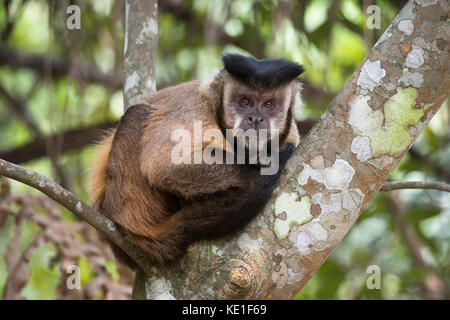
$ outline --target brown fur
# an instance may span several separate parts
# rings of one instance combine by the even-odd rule
[[[115,131],[115,129],[108,132],[110,133],[105,134],[105,138],[100,142],[96,151],[96,156],[93,161],[93,165],[91,168],[91,176],[90,193],[91,197],[94,201],[95,206],[97,201],[102,201],[104,197],[105,189],[105,182],[107,178],[107,170],[108,160]]]
[[[273,176],[260,176],[258,167],[247,165],[225,164],[174,164],[171,160],[171,151],[176,143],[171,140],[172,131],[183,127],[191,132],[195,118],[203,122],[202,129],[222,127],[218,111],[222,106],[224,80],[228,75],[222,73],[206,86],[199,81],[194,81],[162,90],[142,99],[139,104],[128,109],[115,129],[102,143],[92,169],[91,199],[96,209],[116,223],[128,239],[142,248],[155,263],[163,263],[178,260],[189,244],[196,240],[229,234],[246,224],[264,205],[269,198],[281,171]],[[289,125],[288,140],[283,142],[284,149],[280,154],[280,167],[282,167],[298,141],[297,129],[294,123]],[[116,247],[114,252],[129,265],[134,266],[133,262]],[[205,145],[204,140],[197,146],[192,140],[192,147],[203,151]]]

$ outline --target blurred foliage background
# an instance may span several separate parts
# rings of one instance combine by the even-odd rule
[[[92,143],[101,135],[101,130],[112,126],[123,113],[121,64],[123,58],[124,0],[75,1],[1,0],[0,8],[0,157],[44,174],[88,201],[89,166],[93,152]],[[304,109],[298,120],[304,134],[319,117],[399,11],[406,1],[368,0],[301,0],[293,1],[271,0],[166,0],[159,3],[159,42],[157,72],[158,89],[192,79],[205,79],[212,70],[221,67],[221,55],[225,52],[240,52],[260,58],[281,57],[302,63],[307,70],[302,77],[304,84]],[[444,191],[402,190],[377,194],[344,240],[296,298],[301,299],[418,299],[449,298],[450,268],[450,195]],[[125,267],[115,264],[111,253],[92,230],[63,208],[46,199],[38,191],[3,178],[0,195],[0,297],[7,299],[122,299],[131,297],[132,274]],[[391,181],[450,181],[450,114],[447,101],[422,134],[391,177]],[[365,27],[366,8],[374,3],[381,8],[381,30],[370,30]],[[68,30],[66,26],[66,9],[71,3],[81,7],[81,30]],[[381,272],[381,289],[369,290],[366,285],[369,265],[379,265]],[[66,285],[71,274],[66,267],[77,264],[81,271],[81,290],[69,290]]]

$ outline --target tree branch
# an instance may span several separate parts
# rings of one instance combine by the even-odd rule
[[[15,24],[20,18],[22,14],[23,10],[25,6],[29,0],[25,0],[21,3],[20,7],[17,8],[15,13],[13,17],[10,12],[12,4],[11,6],[12,1],[10,0],[5,0],[4,5],[6,13],[6,24],[0,33],[0,40],[3,41],[7,40],[12,32],[14,28]]]
[[[10,106],[11,111],[19,115],[33,133],[37,136],[41,136],[41,131],[30,114],[27,108],[25,101],[19,98],[12,95],[0,84],[0,94],[8,101],[7,106]]]
[[[411,182],[388,182],[384,183],[380,190],[381,191],[389,191],[401,189],[430,189],[439,190],[443,191],[450,192],[450,185],[446,183],[442,182],[425,182],[413,181]]]
[[[41,137],[42,133],[38,125],[34,120],[28,110],[28,106],[26,102],[23,98],[14,96],[9,93],[4,87],[0,85],[0,92],[6,99],[10,103],[6,104],[12,109],[12,111],[19,115],[29,128],[34,134],[37,138]],[[52,147],[56,144],[46,144],[46,153],[49,157],[56,174],[60,181],[59,181],[64,187],[68,188],[69,184],[68,180],[64,171],[58,162],[57,154],[59,153]]]
[[[47,147],[49,144],[53,144],[57,141],[60,142],[60,152],[66,152],[82,148],[89,144],[93,143],[99,140],[107,129],[114,128],[117,122],[113,121],[110,122],[102,123],[80,128],[72,129],[54,134],[46,137],[39,137],[32,141],[22,146],[9,150],[0,151],[0,158],[16,164],[25,162],[42,157],[47,156]]]
[[[84,63],[68,61],[59,57],[48,57],[39,55],[23,53],[12,49],[7,49],[5,45],[0,43],[0,65],[6,65],[15,68],[28,68],[33,70],[38,73],[41,77],[46,78],[47,74],[50,74],[54,77],[60,77],[68,75],[71,71],[77,75],[75,77],[89,83],[94,82],[104,83],[114,89],[121,89],[123,81],[122,74],[118,71],[108,74],[104,73],[95,66]]]
[[[389,196],[389,201],[391,205],[389,210],[394,219],[394,223],[396,224],[396,229],[407,248],[410,252],[413,263],[418,267],[424,269],[426,273],[424,278],[423,285],[422,285],[427,299],[445,299],[446,285],[445,281],[442,280],[437,273],[424,256],[424,252],[425,246],[420,239],[411,225],[404,223],[403,216],[406,210],[406,206],[400,198],[395,196]]]
[[[99,213],[91,207],[86,204],[69,191],[44,176],[37,173],[29,169],[24,168],[0,159],[0,175],[16,180],[34,188],[42,192],[86,222],[96,229],[102,232],[116,245],[127,253],[141,268],[145,272],[150,275],[152,263],[147,259],[145,254],[137,247],[128,241],[121,233],[113,222]]]
[[[125,0],[125,33],[124,56],[123,71],[125,80],[124,87],[124,106],[125,110],[136,102],[140,96],[154,92],[156,89],[156,68],[158,37],[158,0],[153,0],[139,1]]]

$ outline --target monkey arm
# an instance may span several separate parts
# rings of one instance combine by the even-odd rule
[[[189,201],[204,197],[204,196],[232,190],[238,190],[243,191],[248,190],[249,184],[256,184],[260,183],[261,176],[260,169],[255,166],[232,164],[175,164],[169,159],[161,160],[161,158],[153,157],[151,162],[147,161],[142,162],[142,159],[149,159],[147,156],[141,159],[141,172],[148,180],[151,185],[157,189],[171,193],[185,200]],[[278,177],[287,160],[295,147],[288,143],[285,148],[279,153],[279,172],[273,176]]]
[[[141,168],[142,172],[148,179],[151,185],[156,188],[176,195],[185,200],[193,200],[207,195],[225,191],[229,189],[243,187],[242,179],[239,175],[239,166],[226,164],[220,165],[215,164],[211,165],[204,164],[200,165],[190,164],[180,164],[178,165],[170,163],[163,167],[158,169],[153,164],[151,168]]]

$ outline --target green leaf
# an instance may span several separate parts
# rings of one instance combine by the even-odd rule
[[[105,267],[107,271],[111,276],[114,282],[118,283],[120,280],[120,276],[117,270],[116,264],[111,260],[107,259],[105,262]]]
[[[85,256],[81,256],[78,261],[78,265],[80,269],[81,287],[84,288],[84,286],[92,280],[95,275],[95,272],[90,262]]]
[[[50,265],[52,260],[57,256],[57,249],[53,243],[46,243],[39,246],[33,253],[28,265],[30,270],[30,277],[28,282],[21,292],[26,299],[33,300],[37,299],[44,300],[56,299],[57,298],[55,290],[58,287],[60,275],[59,263],[57,263],[52,266]]]

